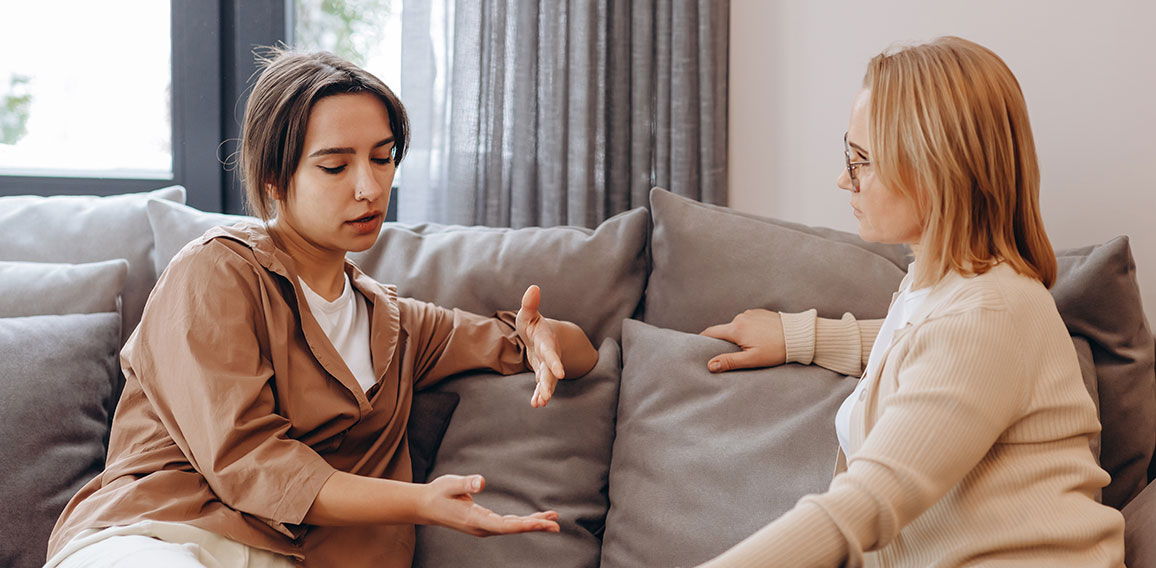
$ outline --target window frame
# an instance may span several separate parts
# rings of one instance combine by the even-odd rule
[[[0,195],[107,195],[146,191],[176,184],[186,187],[188,204],[204,211],[240,213],[243,207],[237,176],[224,168],[223,161],[237,146],[228,141],[238,139],[248,83],[256,68],[252,53],[253,47],[285,41],[291,30],[292,0],[222,0],[218,2],[191,2],[171,0],[172,78],[172,176],[134,178],[52,176],[0,175]]]

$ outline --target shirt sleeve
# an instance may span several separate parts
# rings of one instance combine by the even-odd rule
[[[757,565],[835,565],[844,560],[847,566],[862,566],[864,551],[879,549],[892,542],[901,529],[939,500],[978,464],[1006,429],[1022,412],[1027,396],[1020,341],[1010,331],[1015,329],[1005,311],[979,310],[975,313],[953,315],[929,321],[913,333],[910,349],[901,363],[896,391],[887,398],[881,414],[859,450],[849,459],[847,471],[835,477],[826,493],[804,497],[791,511],[706,565],[712,568]]]
[[[414,351],[413,369],[416,388],[426,388],[447,377],[468,371],[490,370],[505,374],[522,372],[528,369],[525,357],[526,348],[515,328],[515,311],[501,311],[487,317],[458,309],[446,309],[433,304],[406,298],[398,298],[403,326],[409,337],[407,348]]]
[[[291,537],[294,531],[285,525],[301,523],[321,488],[335,470],[308,445],[289,436],[290,420],[279,414],[272,384],[273,368],[267,353],[268,339],[261,306],[270,299],[260,287],[255,266],[224,245],[211,240],[178,257],[158,282],[130,348],[125,351],[125,369],[138,379],[160,422],[221,501],[234,509],[254,515]]]
[[[845,375],[860,376],[865,368],[875,339],[883,323],[882,319],[859,320],[849,313],[845,313],[841,319],[819,318],[815,309],[800,313],[781,313],[786,349],[786,363],[814,364]]]

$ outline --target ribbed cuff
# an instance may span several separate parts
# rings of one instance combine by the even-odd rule
[[[816,331],[817,309],[811,309],[800,313],[780,313],[784,336],[786,352],[786,363],[812,364],[815,355],[816,343]]]

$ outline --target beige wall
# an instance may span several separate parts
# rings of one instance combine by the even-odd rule
[[[1153,45],[1156,1],[1148,0],[877,0],[869,3],[844,0],[731,0],[729,107],[730,205],[737,209],[799,222],[855,231],[847,194],[833,184],[842,166],[841,138],[868,59],[894,42],[918,41],[949,34],[977,41],[1001,55],[1019,79],[1028,102],[1042,168],[1042,205],[1046,226],[1057,249],[1099,243],[1121,234],[1130,237],[1149,323],[1156,323],[1156,49]]]

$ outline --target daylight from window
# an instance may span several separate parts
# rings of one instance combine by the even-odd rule
[[[112,3],[81,0],[49,2],[6,2],[0,22],[0,143],[0,175],[79,176],[134,178],[169,177],[172,169],[170,2],[154,0],[118,0]]]
[[[295,0],[295,7],[293,44],[299,49],[311,51],[318,50],[330,51],[361,66],[381,79],[396,93],[400,93],[401,0]]]

